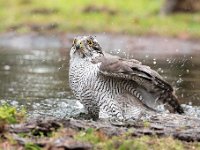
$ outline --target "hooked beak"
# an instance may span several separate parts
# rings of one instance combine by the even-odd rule
[[[80,49],[80,45],[78,44],[75,45],[76,50]]]
[[[82,42],[78,41],[75,43],[75,47],[77,51],[78,50],[83,48]]]

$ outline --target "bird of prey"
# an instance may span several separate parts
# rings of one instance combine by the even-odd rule
[[[70,52],[70,59],[69,80],[70,86],[76,98],[80,100],[80,101],[88,111],[88,114],[94,119],[99,119],[99,114],[103,114],[110,118],[116,118],[120,120],[128,119],[132,118],[134,119],[141,115],[141,113],[148,112],[158,112],[160,107],[158,106],[164,106],[165,110],[169,110],[169,112],[184,113],[184,112],[177,99],[170,84],[167,83],[157,72],[153,70],[148,66],[144,65],[140,62],[134,59],[127,59],[121,58],[117,56],[113,56],[104,52],[101,47],[97,40],[92,36],[79,36],[75,37]]]

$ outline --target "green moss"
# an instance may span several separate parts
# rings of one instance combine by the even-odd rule
[[[192,149],[190,148],[196,149],[200,148],[198,143],[188,143],[182,142],[171,137],[164,137],[150,136],[132,137],[130,133],[124,134],[120,136],[116,136],[108,137],[99,131],[95,131],[95,130],[90,128],[86,131],[82,131],[78,133],[75,137],[75,139],[82,141],[88,142],[94,145],[94,149],[114,150],[116,149],[121,150],[133,150],[131,149],[138,150],[146,150],[150,149],[157,150],[183,150]]]
[[[25,111],[24,109],[19,111],[16,111],[18,110],[14,107],[10,106],[6,104],[1,106],[0,107],[0,122],[1,126],[5,124],[12,124],[21,122],[25,116]]]
[[[41,150],[41,149],[38,145],[30,143],[26,143],[28,144],[25,144],[25,150]]]
[[[4,31],[14,29],[21,33],[33,31],[32,30],[41,32],[45,31],[49,32],[53,31],[58,32],[106,32],[133,34],[156,34],[174,36],[181,36],[188,35],[196,37],[200,37],[200,26],[199,22],[200,18],[200,13],[192,14],[179,14],[167,16],[160,16],[159,11],[163,1],[161,0],[156,0],[152,1],[146,0],[135,1],[129,0],[123,1],[125,0],[103,0],[99,1],[85,0],[56,0],[58,1],[52,0],[45,1],[37,0],[0,0],[0,31]],[[56,26],[51,27],[52,24],[56,24]]]
[[[143,122],[144,127],[150,127],[150,122],[146,121]]]
[[[148,150],[148,149],[147,145],[142,142],[135,140],[137,141],[131,140],[127,140],[125,141],[120,145],[119,150],[130,150],[132,149],[137,150]]]
[[[83,141],[87,141],[93,144],[96,144],[102,141],[102,139],[96,131],[95,133],[95,130],[91,128],[89,128],[85,131],[80,131],[75,137],[75,139]]]

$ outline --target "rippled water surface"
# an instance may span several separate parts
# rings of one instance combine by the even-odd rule
[[[74,99],[69,87],[68,82],[69,51],[70,44],[63,48],[43,48],[37,49],[25,48],[6,48],[4,47],[0,48],[0,97],[1,103],[7,102],[18,107],[24,106],[28,111],[31,116],[46,115],[50,116],[63,117],[78,113],[79,111],[83,109],[79,102]],[[139,59],[141,61],[145,64],[149,65],[156,70],[168,81],[174,86],[181,103],[190,103],[193,105],[200,105],[200,61],[198,53],[189,53],[183,54],[179,53],[175,55],[159,55],[151,52],[143,53],[131,51],[131,54],[118,49],[115,49],[108,52],[131,58]],[[109,43],[106,43],[109,47]]]

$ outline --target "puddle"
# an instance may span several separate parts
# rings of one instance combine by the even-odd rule
[[[18,37],[14,37],[10,36],[0,36],[1,41],[0,46],[0,97],[1,103],[7,102],[15,106],[26,108],[30,116],[34,117],[41,116],[51,116],[61,118],[78,114],[83,109],[80,103],[74,99],[73,95],[70,90],[68,83],[68,73],[69,51],[72,38],[76,35],[67,35],[61,40],[58,38],[32,37],[26,36]],[[146,38],[133,38],[122,36],[123,37],[115,36],[97,35],[97,38],[104,49],[107,49],[107,52],[125,57],[137,59],[157,70],[164,78],[174,86],[181,103],[200,106],[200,58],[199,60],[200,45],[194,43],[182,41],[177,41],[174,39]],[[19,42],[12,42],[16,40]],[[164,47],[163,51],[160,50]],[[43,44],[40,43],[42,40]],[[160,43],[160,45],[155,45]]]

